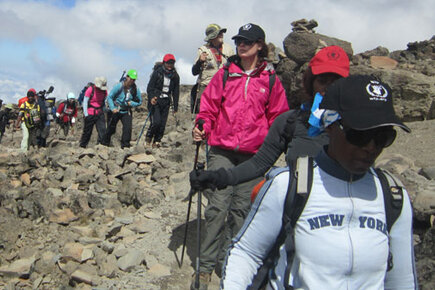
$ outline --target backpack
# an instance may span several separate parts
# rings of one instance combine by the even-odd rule
[[[36,104],[32,107],[34,108],[27,108],[26,104],[28,103],[26,101],[24,104],[24,120],[27,127],[28,128],[32,128],[41,124],[42,121],[41,116],[41,112],[39,104],[35,103]]]
[[[18,102],[18,108],[20,108],[22,104],[26,102],[28,99],[27,95],[26,97],[20,98]]]
[[[247,289],[260,289],[268,284],[269,278],[276,279],[276,275],[273,271],[279,256],[280,246],[285,245],[287,256],[287,265],[284,277],[284,285],[289,285],[289,276],[295,252],[294,236],[293,235],[295,225],[303,210],[310,194],[313,180],[313,173],[314,163],[312,157],[301,157],[292,163],[291,168],[296,168],[289,171],[289,186],[286,195],[281,230],[274,244],[253,279],[251,284]],[[375,171],[381,183],[383,193],[385,209],[387,229],[389,233],[401,212],[403,203],[403,184],[385,169],[376,168]],[[266,180],[260,189],[259,193],[267,191],[275,176],[287,170],[284,168],[273,168],[266,176]],[[387,272],[393,268],[393,258],[390,250],[388,257]],[[284,286],[288,289],[294,289],[290,286]]]
[[[56,98],[52,97],[54,98],[47,98],[45,101],[45,105],[47,109],[47,120],[51,121],[55,119],[55,109],[52,108],[55,108],[55,104]]]
[[[84,100],[86,90],[91,86],[92,87],[92,91],[89,100],[94,96],[95,89],[95,85],[91,82],[89,82],[81,91],[78,98],[78,102],[81,107]]]

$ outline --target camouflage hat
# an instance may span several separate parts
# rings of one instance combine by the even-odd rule
[[[222,32],[224,33],[228,30],[226,28],[222,28],[217,24],[211,24],[209,25],[208,25],[205,32],[206,36],[207,37],[203,40],[206,42],[208,42],[213,39],[217,37],[221,31]]]

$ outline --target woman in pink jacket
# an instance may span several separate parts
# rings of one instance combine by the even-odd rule
[[[196,120],[204,120],[203,132],[196,126],[193,131],[194,141],[200,141],[206,139],[211,148],[209,153],[208,170],[215,170],[222,167],[227,168],[235,166],[252,157],[260,147],[271,125],[276,117],[289,109],[284,89],[280,81],[276,76],[272,66],[264,60],[268,53],[264,31],[257,25],[249,23],[241,27],[238,34],[233,37],[237,48],[237,55],[230,58],[228,63],[216,73],[207,87],[201,97],[200,111]],[[250,204],[250,194],[253,187],[259,180],[255,180],[222,190],[205,192],[208,199],[208,205],[205,210],[206,225],[204,238],[201,244],[200,284],[202,289],[206,289],[214,269],[220,276],[221,263],[230,240],[240,229],[249,210]],[[228,226],[224,232],[226,220]]]

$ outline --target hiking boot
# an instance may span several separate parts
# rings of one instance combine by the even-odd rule
[[[207,290],[208,288],[208,284],[210,283],[211,279],[211,273],[202,273],[202,271],[199,275],[199,288],[195,288],[195,280],[196,276],[195,272],[192,276],[192,281],[190,289],[193,290]]]
[[[152,144],[152,148],[160,148],[161,145],[160,142],[155,142]]]

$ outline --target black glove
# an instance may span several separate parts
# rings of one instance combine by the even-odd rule
[[[196,191],[200,190],[209,189],[215,190],[216,188],[219,190],[226,188],[228,185],[229,177],[227,172],[223,167],[215,171],[194,170],[190,172],[190,180],[191,188]]]

